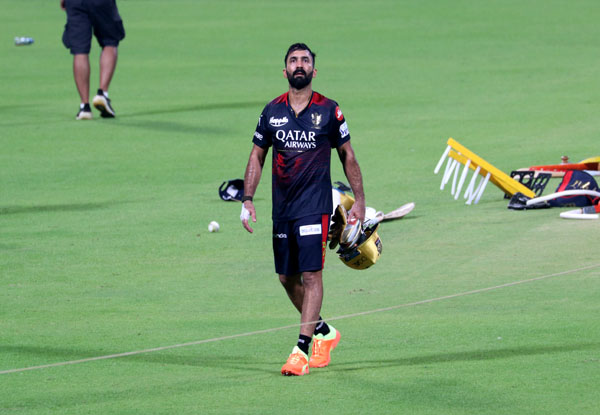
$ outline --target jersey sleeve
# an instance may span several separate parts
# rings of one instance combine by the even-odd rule
[[[345,143],[350,140],[350,136],[347,124],[344,116],[338,104],[333,100],[332,113],[330,117],[331,121],[329,138],[330,142],[332,148],[338,148]]]
[[[270,133],[267,127],[268,113],[268,104],[263,110],[259,118],[254,135],[252,140],[254,144],[262,148],[269,148],[272,144],[272,138]]]

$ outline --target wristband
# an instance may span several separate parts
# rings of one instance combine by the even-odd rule
[[[244,196],[241,198],[241,202],[244,203],[246,201],[251,201],[252,203],[253,199],[253,196]]]

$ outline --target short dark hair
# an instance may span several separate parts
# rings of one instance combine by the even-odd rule
[[[309,52],[312,57],[313,62],[313,66],[314,66],[316,55],[306,44],[302,43],[293,43],[288,49],[286,54],[284,58],[284,64],[287,65],[287,59],[290,54],[291,53],[297,50],[305,50]]]

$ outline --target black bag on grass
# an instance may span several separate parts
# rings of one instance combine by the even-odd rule
[[[556,192],[560,192],[570,190],[584,190],[599,191],[598,185],[593,177],[588,173],[584,171],[574,170],[568,170],[560,184],[556,190]],[[599,198],[589,195],[574,195],[570,196],[565,196],[550,200],[548,203],[551,207],[583,207],[592,205],[598,202]]]

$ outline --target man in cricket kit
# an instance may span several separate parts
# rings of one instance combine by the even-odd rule
[[[320,317],[323,294],[322,273],[332,205],[332,197],[330,171],[331,149],[336,149],[355,197],[355,202],[348,214],[348,222],[364,221],[365,203],[361,172],[351,144],[347,124],[337,103],[312,90],[312,79],[316,76],[315,55],[307,45],[298,43],[290,46],[284,58],[285,67],[283,73],[289,83],[289,90],[266,105],[259,119],[253,139],[253,144],[245,174],[241,218],[244,228],[252,234],[249,219],[256,223],[256,212],[253,200],[269,147],[273,147],[272,162],[272,198],[273,246],[276,272],[291,301],[301,314],[301,325],[299,339],[281,370],[283,375],[303,375],[309,373],[309,368],[324,367],[330,363],[330,354],[340,341],[340,333]],[[308,357],[311,340],[313,341],[312,354]]]

